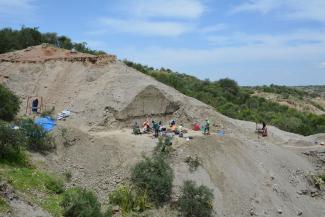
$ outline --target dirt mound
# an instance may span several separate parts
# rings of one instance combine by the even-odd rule
[[[0,54],[0,62],[15,62],[20,63],[18,62],[29,63],[35,63],[49,61],[53,60],[76,61],[95,63],[102,63],[112,61],[116,61],[116,56],[112,55],[105,55],[97,56],[68,50],[56,48],[51,45],[47,44],[43,44],[41,45],[33,46],[20,51],[11,52],[3,54]]]
[[[145,87],[142,91],[135,96],[131,103],[127,105],[124,109],[117,114],[116,117],[119,120],[123,120],[131,118],[139,117],[156,116],[170,115],[177,111],[181,106],[176,102],[171,101],[168,96],[167,96],[157,88],[152,85],[148,85],[150,86]]]
[[[152,78],[130,68],[118,61],[105,64],[86,64],[82,61],[60,61],[53,59],[66,55],[70,56],[69,51],[51,47],[34,46],[25,50],[3,55],[0,59],[8,58],[14,62],[8,61],[0,63],[0,69],[1,81],[18,94],[22,100],[22,105],[21,114],[25,113],[31,109],[26,108],[28,98],[32,97],[37,98],[41,98],[45,109],[55,108],[55,112],[59,112],[65,109],[71,110],[74,114],[67,120],[73,122],[78,126],[89,129],[123,127],[131,124],[133,120],[142,121],[148,116],[168,121],[172,116],[185,124],[192,124],[195,120],[200,121],[204,119],[208,116],[216,116],[214,109],[196,100],[183,95],[171,88],[158,82]],[[95,58],[92,55],[75,53],[78,57]],[[26,60],[32,60],[37,62],[31,63]]]

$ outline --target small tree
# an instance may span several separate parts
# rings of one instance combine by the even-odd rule
[[[205,186],[202,185],[198,187],[193,181],[185,181],[181,190],[181,196],[178,202],[178,203],[182,216],[187,217],[208,217],[212,216],[213,212],[213,208],[212,204],[213,198],[213,194],[210,189]]]
[[[0,160],[3,160],[12,163],[25,163],[25,156],[22,150],[24,146],[25,142],[24,136],[22,134],[19,130],[12,129],[6,122],[0,121]]]
[[[146,158],[135,166],[132,171],[131,178],[132,182],[140,189],[145,190],[148,194],[152,202],[153,202],[157,205],[161,205],[162,203],[167,202],[170,198],[171,192],[172,190],[173,172],[171,168],[164,158],[160,156],[156,156],[152,158]]]
[[[41,127],[37,125],[30,119],[19,119],[18,124],[24,134],[26,138],[27,148],[28,150],[43,153],[45,153],[55,148],[54,141],[52,137]]]
[[[163,156],[161,157],[167,156],[171,153],[172,149],[172,138],[168,136],[166,137],[159,137],[158,140],[156,147],[154,149],[154,154],[158,156]]]
[[[18,97],[10,90],[6,87],[0,84],[0,119],[7,121],[10,121],[14,119],[20,108],[20,102]]]
[[[97,198],[94,193],[90,192],[85,189],[75,188],[67,191],[63,194],[63,199],[61,203],[61,207],[62,206],[64,210],[63,212],[63,216],[68,217],[101,217],[103,216],[101,212],[101,206],[97,199]]]

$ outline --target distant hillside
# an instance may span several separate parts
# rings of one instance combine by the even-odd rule
[[[295,88],[299,89],[304,90],[304,91],[317,96],[325,97],[325,85],[314,85],[312,86],[298,86]]]
[[[325,86],[315,86],[295,87],[291,87],[275,85],[271,84],[273,85],[268,86],[246,87],[252,91],[254,91],[253,95],[256,96],[262,97],[270,101],[278,103],[282,105],[285,105],[291,108],[299,110],[297,111],[315,113],[313,114],[321,115],[325,114]]]
[[[283,95],[287,97],[292,96],[303,99],[306,97],[316,97],[313,93],[306,92],[305,90],[274,85],[261,87],[247,88],[239,87],[235,81],[227,78],[217,81],[201,80],[193,76],[178,73],[168,69],[156,69],[126,60],[124,62],[129,66],[134,68],[144,73],[153,77],[159,81],[173,87],[184,94],[195,98],[214,107],[220,112],[230,117],[238,119],[258,122],[265,121],[269,124],[276,126],[283,130],[304,135],[308,135],[325,132],[325,114],[317,115],[306,110],[299,110],[287,104],[281,104],[276,101],[270,100],[266,97],[256,94],[257,90],[261,90],[265,93]]]

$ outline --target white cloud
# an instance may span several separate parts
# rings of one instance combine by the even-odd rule
[[[198,0],[149,0],[151,1],[143,0],[138,0],[136,1],[132,1],[131,6],[129,12],[134,14],[140,17],[160,17],[175,18],[194,19],[200,17],[203,13],[205,9],[204,5]]]
[[[154,65],[171,66],[187,65],[190,67],[196,65],[209,65],[217,63],[226,65],[232,63],[235,68],[238,61],[239,63],[264,60],[262,61],[279,61],[286,60],[299,63],[299,61],[308,59],[309,60],[317,59],[325,55],[325,43],[320,46],[314,45],[302,45],[293,47],[289,47],[266,45],[252,45],[240,47],[225,47],[205,49],[172,48],[153,47],[140,50],[137,49],[133,51],[131,50],[127,52],[130,58],[135,58],[135,60],[141,61],[144,63],[153,63]]]
[[[36,8],[35,4],[35,0],[0,0],[0,18],[7,22],[22,21],[26,19],[26,18],[30,18],[34,12]]]
[[[234,13],[242,12],[247,11],[257,11],[265,14],[278,7],[282,5],[283,4],[283,0],[249,0],[248,2],[241,4],[235,7],[232,11]]]
[[[218,24],[209,26],[207,26],[203,27],[199,29],[200,32],[205,33],[213,33],[221,31],[227,29],[227,25],[223,23]]]
[[[281,11],[281,16],[292,19],[307,19],[314,20],[322,22],[325,22],[325,0],[250,0],[247,2],[239,5],[232,9],[231,13],[236,13],[248,11],[255,11],[264,14],[277,10]]]
[[[185,22],[167,21],[162,21],[140,20],[125,19],[103,18],[99,19],[100,24],[108,29],[109,32],[114,31],[122,33],[130,33],[143,35],[166,36],[178,36],[187,32],[193,29],[192,25]]]
[[[136,48],[122,49],[118,51],[119,58],[128,58],[131,60],[152,66],[158,67],[166,67],[181,72],[194,74],[202,78],[218,79],[227,76],[238,80],[243,84],[270,83],[303,84],[325,83],[325,74],[320,69],[319,64],[325,67],[325,38],[323,32],[316,32],[305,30],[273,36],[271,35],[251,35],[243,33],[238,33],[232,38],[225,37],[221,39],[226,42],[208,48],[194,49],[196,48],[154,47],[150,47],[139,49]],[[243,43],[239,46],[228,46],[229,42],[236,43]],[[242,42],[247,40],[247,44]],[[259,77],[262,73],[263,77]],[[312,42],[317,40],[317,43]],[[305,73],[308,72],[308,77]],[[293,43],[298,41],[300,43]]]
[[[210,35],[205,37],[211,44],[223,47],[234,46],[242,46],[259,45],[282,46],[297,46],[307,44],[316,44],[325,43],[325,31],[319,31],[301,30],[296,32],[281,34],[248,34],[241,32],[234,33],[230,35],[225,36],[219,35]]]
[[[124,0],[120,6],[113,9],[123,11],[132,16],[140,18],[161,17],[169,18],[186,19],[194,19],[200,17],[203,13],[205,9],[204,5],[202,4],[200,0],[153,0],[149,1],[143,0]]]
[[[104,34],[108,32],[123,33],[129,33],[148,36],[153,36],[176,37],[198,29],[198,21],[206,9],[201,0],[151,0],[153,1],[138,0],[134,1],[126,0],[110,9],[115,12],[121,17],[105,16],[99,17],[96,21],[95,28],[87,33],[93,35]],[[206,31],[216,31],[224,26],[216,26],[210,27],[206,27]]]

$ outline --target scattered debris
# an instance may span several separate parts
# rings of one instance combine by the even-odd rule
[[[71,115],[71,111],[67,110],[63,110],[62,112],[58,113],[57,120],[62,120],[63,119],[64,120]]]

